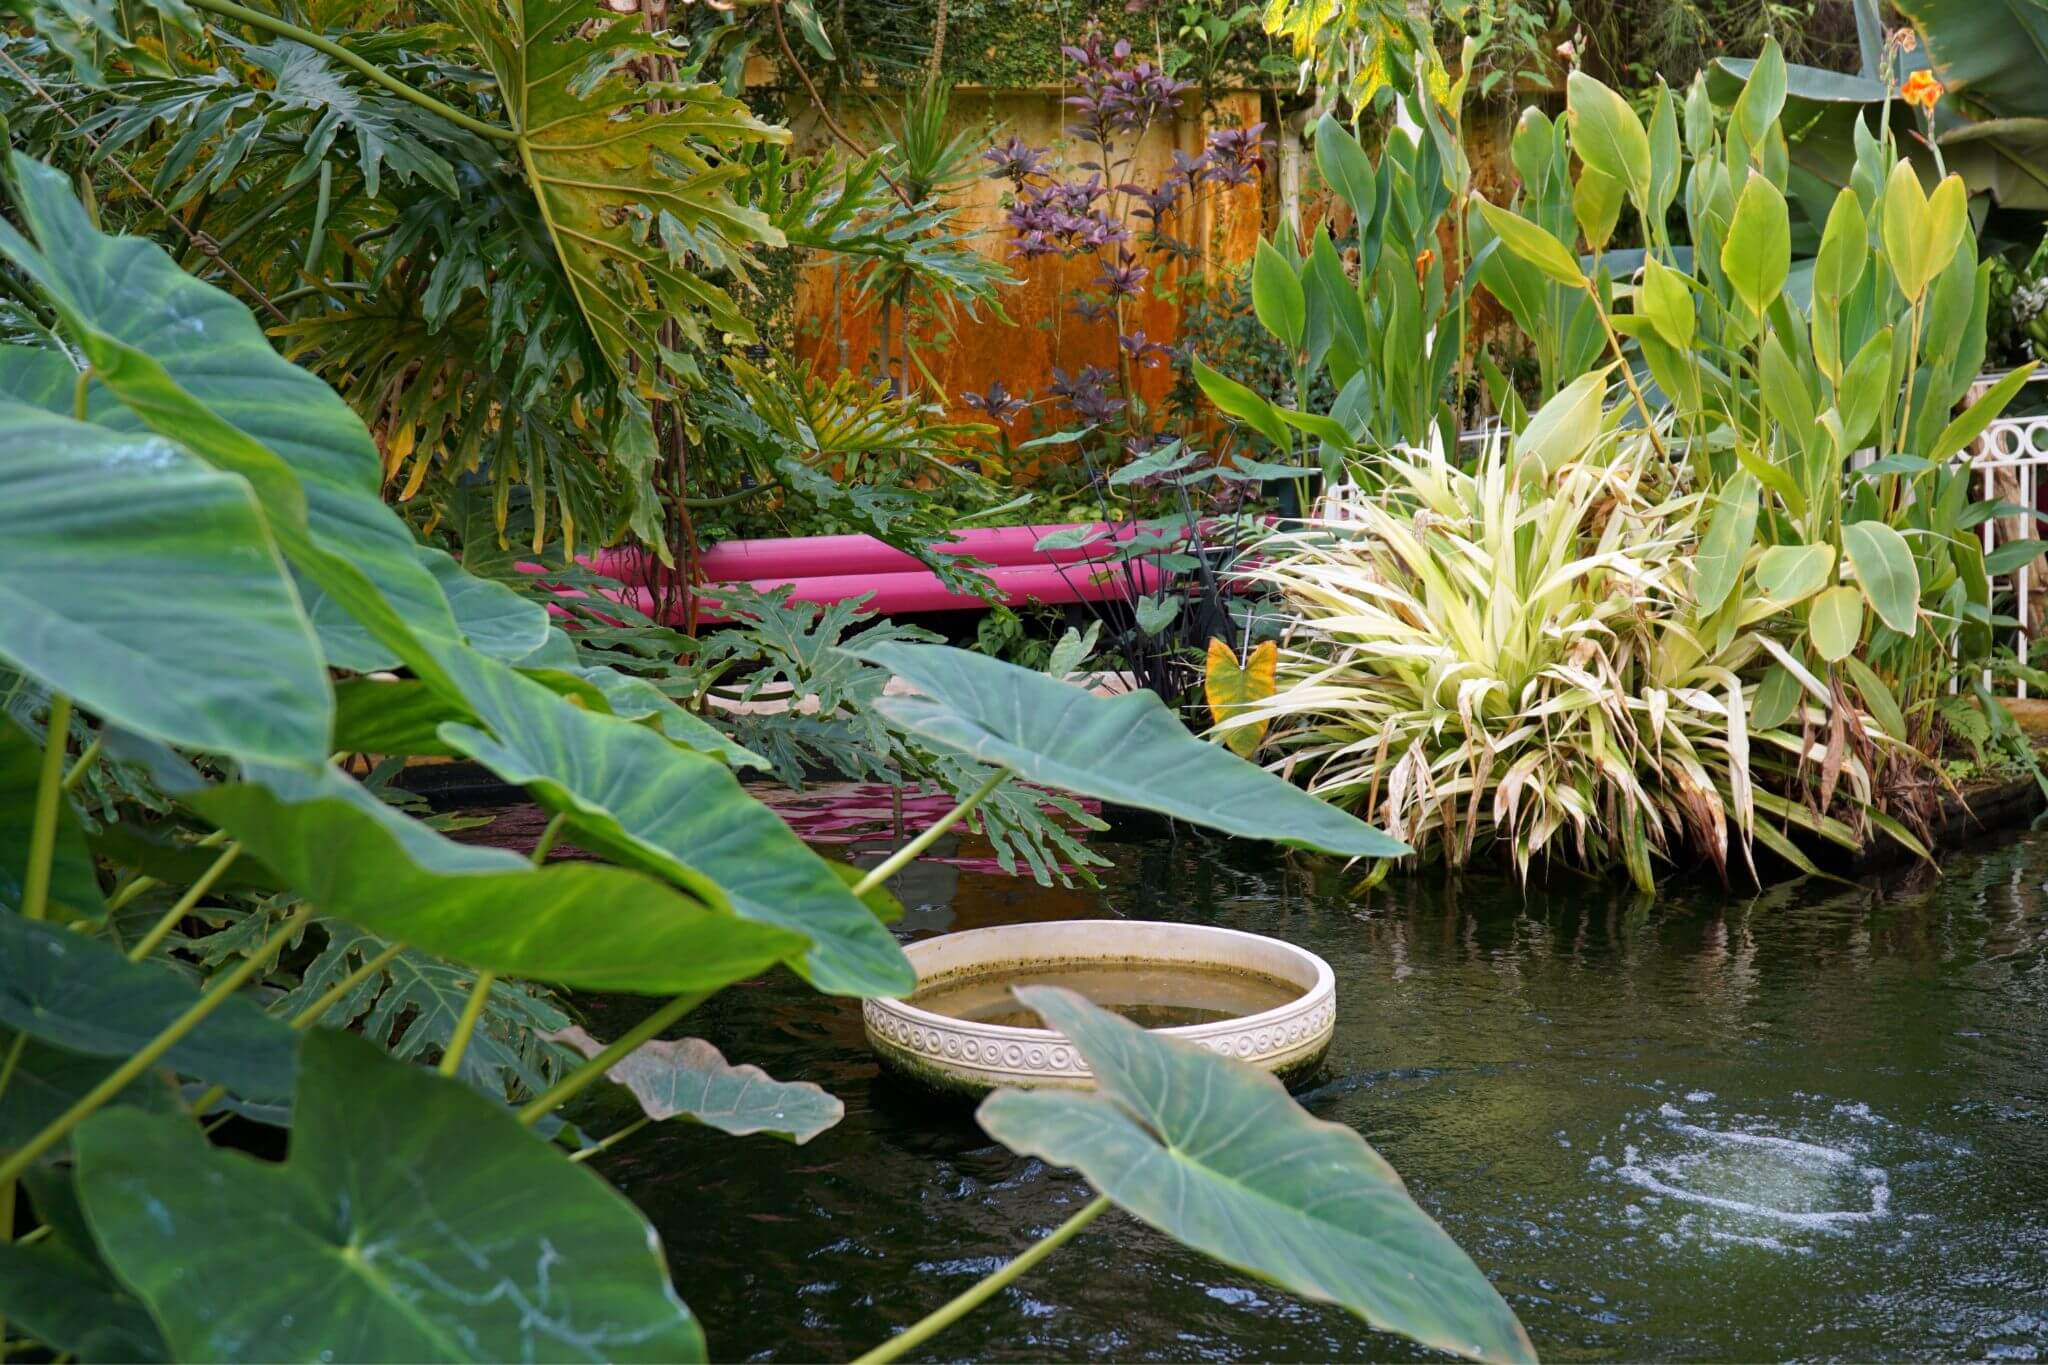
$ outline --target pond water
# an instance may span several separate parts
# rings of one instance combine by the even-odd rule
[[[2048,834],[2023,835],[1949,858],[1944,878],[1899,873],[1857,890],[1813,881],[1746,898],[1689,885],[1649,903],[1589,882],[1524,894],[1505,880],[1396,879],[1361,898],[1332,863],[1183,834],[1178,840],[1097,845],[1116,860],[1099,891],[1060,891],[946,864],[921,864],[902,883],[908,936],[1030,919],[1117,916],[1212,923],[1277,936],[1319,952],[1337,971],[1339,1012],[1327,1077],[1299,1096],[1311,1111],[1361,1131],[1502,1290],[1546,1359],[2035,1358],[2048,1353]],[[741,1061],[822,1085],[846,1101],[846,1122],[802,1148],[672,1124],[641,1134],[604,1160],[605,1172],[651,1215],[719,1360],[848,1358],[929,1311],[1056,1225],[1090,1196],[1078,1178],[990,1143],[961,1108],[929,1100],[882,1073],[863,1045],[857,1004],[820,997],[786,977],[729,990],[684,1023]],[[1112,1211],[1005,1293],[931,1343],[926,1359],[1412,1359],[1417,1349],[1220,1267]],[[615,1034],[646,1005],[590,1000],[601,1028]]]
[[[967,974],[947,978],[917,992],[909,1003],[932,1013],[977,1023],[1033,1028],[1044,1027],[1038,1016],[1014,997],[1015,986],[1048,985],[1076,991],[1095,1003],[1145,1028],[1171,1028],[1218,1022],[1273,1010],[1303,995],[1300,986],[1257,974],[1160,963],[1121,962]]]

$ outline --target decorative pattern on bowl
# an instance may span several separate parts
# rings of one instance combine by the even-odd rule
[[[906,947],[922,987],[939,978],[1079,965],[1142,963],[1254,972],[1298,986],[1300,995],[1272,1009],[1236,1018],[1157,1030],[1278,1073],[1296,1073],[1312,1067],[1327,1049],[1335,1022],[1333,971],[1319,956],[1282,941],[1220,927],[1148,921],[1090,920],[1009,925],[938,936]],[[1056,1031],[968,1021],[924,1010],[903,1000],[871,999],[862,1004],[868,1041],[885,1063],[920,1080],[954,1090],[980,1092],[1000,1086],[1090,1088],[1094,1080],[1080,1055]]]

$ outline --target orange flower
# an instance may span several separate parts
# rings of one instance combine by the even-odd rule
[[[1422,286],[1426,281],[1429,270],[1435,260],[1435,252],[1431,249],[1424,249],[1415,259],[1415,265],[1418,287]]]
[[[1945,87],[1930,71],[1922,69],[1914,72],[1909,76],[1902,90],[1902,98],[1909,104],[1920,108],[1930,117],[1937,102],[1945,92]]]

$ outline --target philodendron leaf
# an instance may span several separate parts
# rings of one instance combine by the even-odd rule
[[[1294,787],[1284,780],[1194,737],[1152,692],[1142,691],[1106,698],[1034,672],[950,647],[891,643],[848,649],[854,656],[898,674],[921,695],[884,697],[875,704],[886,716],[931,743],[1013,772],[1031,783],[1151,811],[1230,833],[1359,857],[1390,858],[1410,851],[1407,845]]]
[[[1308,1298],[1340,1304],[1377,1327],[1471,1359],[1533,1362],[1535,1350],[1515,1316],[1474,1263],[1411,1198],[1398,1174],[1351,1128],[1313,1118],[1296,1104],[1275,1077],[1249,1065],[1138,1027],[1059,987],[1017,987],[1016,996],[1076,1045],[1097,1079],[1096,1093],[1000,1090],[982,1103],[976,1117],[988,1132],[1013,1150],[1076,1169],[1119,1206],[1189,1246]]]
[[[106,941],[0,911],[0,1025],[74,1053],[103,1058],[125,1058],[140,1049],[199,1000],[199,991],[190,978],[158,963],[132,961]],[[268,1099],[285,1097],[292,1091],[294,1034],[284,1023],[268,1015],[250,998],[230,997],[167,1051],[163,1064],[182,1073],[224,1085],[239,1094]]]
[[[633,1093],[646,1115],[658,1121],[681,1117],[739,1136],[763,1133],[784,1137],[800,1145],[842,1121],[844,1103],[811,1082],[778,1082],[753,1065],[732,1066],[715,1046],[699,1038],[645,1042],[606,1071],[607,1076]],[[543,1035],[594,1059],[605,1046],[578,1026]]]
[[[1910,546],[1899,532],[1883,522],[1868,520],[1845,525],[1842,531],[1843,547],[1864,595],[1884,623],[1892,629],[1910,638],[1916,627],[1920,580]]]
[[[448,603],[408,528],[380,499],[381,460],[363,422],[325,383],[279,356],[253,315],[232,296],[183,271],[162,247],[144,238],[108,236],[97,230],[62,173],[16,153],[10,161],[17,208],[35,238],[34,244],[0,220],[0,250],[33,280],[56,310],[61,325],[92,368],[87,393],[90,422],[130,436],[152,431],[177,441],[208,464],[246,478],[284,555],[321,595],[307,603],[332,664],[361,671],[403,661],[418,671],[432,668],[417,646],[421,637],[452,641],[460,634]]]
[[[591,989],[665,994],[722,987],[804,950],[807,941],[796,933],[723,915],[634,870],[568,860],[537,868],[510,850],[456,843],[380,801],[356,782],[330,767],[311,773],[251,766],[239,782],[182,795],[185,802],[221,826],[298,893],[328,913],[437,955],[510,975]]]
[[[0,714],[0,913],[21,907],[44,749]],[[58,918],[96,918],[105,912],[92,853],[70,804],[60,797],[55,807],[55,834],[48,887],[48,907]]]
[[[162,435],[116,433],[14,402],[0,402],[0,656],[83,708],[143,735],[196,749],[287,762],[318,763],[326,756],[333,703],[319,646],[246,482],[213,469]]]
[[[79,1196],[95,1237],[111,1269],[150,1307],[176,1358],[192,1360],[703,1360],[703,1333],[674,1290],[655,1235],[638,1211],[594,1174],[562,1157],[501,1107],[462,1084],[391,1059],[354,1035],[319,1029],[304,1038],[288,1160],[273,1164],[210,1145],[190,1118],[159,1118],[124,1109],[103,1111],[81,1126],[74,1138]]]
[[[558,257],[595,341],[622,376],[631,376],[637,359],[645,385],[664,350],[659,330],[672,321],[696,334],[704,317],[714,329],[752,338],[753,322],[709,277],[750,243],[783,246],[781,230],[734,193],[750,172],[749,147],[790,141],[789,131],[764,122],[717,84],[648,80],[646,73],[672,59],[675,51],[637,17],[625,18],[593,0],[544,0],[506,5],[499,0],[451,0],[442,12],[468,34],[494,75],[523,169]]]
[[[442,738],[507,781],[527,787],[546,808],[565,817],[577,843],[591,851],[682,885],[707,906],[805,937],[809,945],[791,964],[823,991],[860,996],[906,994],[915,987],[915,973],[892,935],[780,817],[745,791],[729,769],[715,759],[678,747],[649,728],[574,707],[511,669],[476,656],[450,654],[443,663],[462,688],[485,728],[453,723],[441,727]]]

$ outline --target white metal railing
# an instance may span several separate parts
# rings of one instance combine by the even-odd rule
[[[2048,466],[2048,415],[1996,419],[1964,455],[1980,478],[1981,499],[2014,504],[2026,512],[1986,520],[1980,528],[1987,556],[2003,541],[2036,536],[2042,532],[2036,518],[2041,490],[2040,470]],[[2035,564],[2030,562],[1999,578],[2010,583],[2014,595],[2016,630],[2015,653],[2022,662],[2027,661],[2029,644],[2036,633],[2033,617]],[[1971,388],[1966,401],[1974,401],[2000,376],[1986,375]],[[2029,693],[2024,679],[2015,680],[2014,696],[2024,699]],[[1996,684],[1988,669],[1984,678],[1987,688]]]

